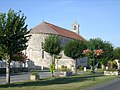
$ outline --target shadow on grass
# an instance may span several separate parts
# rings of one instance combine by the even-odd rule
[[[35,81],[23,82],[13,83],[9,85],[1,85],[0,88],[16,87],[26,87],[30,86],[28,87],[33,86],[44,86],[56,84],[65,84],[77,82],[82,82],[88,80],[92,80],[92,77],[94,77],[90,75],[88,76],[71,76],[63,78],[49,78],[45,80],[46,79]],[[95,77],[99,77],[103,75],[98,75]]]

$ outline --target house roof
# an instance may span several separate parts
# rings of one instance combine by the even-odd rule
[[[66,37],[74,39],[86,40],[80,35],[76,34],[76,33],[66,29],[60,27],[49,23],[48,22],[44,22],[44,21],[38,25],[31,30],[30,33],[41,33],[50,34],[54,34]]]

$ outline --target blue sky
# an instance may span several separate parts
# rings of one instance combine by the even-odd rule
[[[88,40],[91,38],[100,38],[103,40],[109,41],[115,46],[120,46],[120,0],[0,0],[0,12],[5,13],[7,13],[10,8],[16,11],[16,12],[20,10],[24,13],[25,16],[27,16],[26,24],[28,24],[28,27],[29,29],[34,27],[43,21],[43,20],[56,25],[70,30],[72,29],[72,25],[75,20],[80,24],[80,34]]]

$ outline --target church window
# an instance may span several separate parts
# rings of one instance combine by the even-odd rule
[[[78,29],[77,28],[76,24],[74,27],[74,30]]]
[[[44,50],[42,50],[42,58],[44,58]]]

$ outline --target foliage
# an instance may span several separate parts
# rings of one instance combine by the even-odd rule
[[[27,60],[27,56],[23,53],[21,52],[19,52],[17,53],[12,56],[12,60],[17,61],[23,62],[23,63]]]
[[[10,76],[9,78],[10,74],[9,72],[10,64],[11,60],[12,62],[12,56],[17,53],[27,48],[27,44],[26,44],[29,38],[30,37],[29,32],[27,29],[27,25],[25,25],[25,22],[26,18],[23,13],[21,16],[21,11],[17,12],[13,12],[15,11],[10,9],[7,14],[5,13],[0,13],[0,57],[2,57],[2,59],[6,60],[6,71],[9,81],[6,83],[10,84]]]
[[[8,14],[2,13],[0,13],[0,39],[1,37],[0,42],[0,55],[3,59],[5,56],[4,56],[6,52],[8,55],[12,55],[17,53],[18,52],[22,51],[22,50],[26,49],[27,45],[26,44],[28,40],[27,38],[29,37],[29,31],[27,31],[27,25],[25,25],[25,21],[26,17],[22,14],[22,16],[20,15],[20,11],[16,13],[12,10],[10,9],[8,12]]]
[[[78,69],[81,71],[84,69],[83,65],[82,67],[81,65]]]
[[[95,59],[93,62],[93,59],[89,59],[89,63],[92,67],[94,62],[94,65],[96,65],[100,62],[99,61]]]
[[[55,73],[55,64],[51,64],[50,67],[50,71],[52,74],[52,78],[53,76],[54,71]]]
[[[73,40],[71,41],[70,41],[65,45],[64,50],[64,54],[67,56],[73,58],[71,59],[76,59],[82,57],[83,53],[82,55],[83,50],[87,48],[86,46],[86,42],[81,40]]]
[[[114,49],[114,57],[115,59],[119,59],[120,61],[120,47],[118,47]]]
[[[117,62],[114,60],[109,60],[107,64],[108,66],[109,67],[110,67],[111,71],[113,69],[117,69]]]
[[[92,49],[96,49],[97,50],[98,49],[102,49],[104,52],[105,53],[100,56],[96,58],[98,59],[101,59],[101,64],[106,65],[108,61],[109,60],[113,58],[113,47],[111,43],[106,41],[101,40],[100,38],[95,38],[97,39],[90,39],[88,45],[88,47]],[[95,48],[93,48],[93,47],[94,47]]]
[[[48,36],[45,40],[45,41],[43,45],[43,49],[47,52],[52,56],[52,64],[50,66],[50,71],[53,77],[53,73],[55,72],[55,57],[59,56],[59,52],[60,53],[62,48],[61,48],[60,44],[61,46],[60,37],[56,35],[52,35]]]
[[[83,50],[83,54],[85,54],[85,56],[89,56],[89,57],[93,56],[94,53],[94,57],[97,57],[104,53],[104,51],[102,49],[94,50],[93,51],[89,49],[85,49],[87,50]]]
[[[61,45],[60,47],[61,44],[59,36],[55,35],[52,35],[48,36],[45,40],[43,47],[46,52],[50,53],[51,57],[53,55],[59,55],[59,54],[61,50]]]
[[[113,47],[111,43],[110,42],[106,42],[105,40],[104,44],[104,48],[103,46],[104,53],[102,57],[103,58],[101,63],[104,65],[108,64],[107,63],[107,61],[112,60],[114,58],[113,51]]]
[[[82,54],[84,49],[88,48],[86,46],[86,42],[81,40],[72,40],[70,41],[65,45],[64,50],[64,54],[69,57],[70,57],[75,60],[75,74],[77,74],[77,59],[83,56],[83,54]]]

